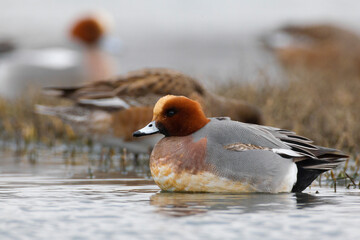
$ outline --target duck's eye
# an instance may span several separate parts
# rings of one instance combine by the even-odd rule
[[[167,117],[171,117],[175,115],[176,114],[176,110],[174,109],[171,109],[167,110],[165,114],[166,114]]]

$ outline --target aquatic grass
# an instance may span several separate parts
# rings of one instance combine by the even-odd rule
[[[35,113],[35,105],[40,103],[54,105],[59,104],[59,100],[41,97],[40,93],[36,94],[32,93],[27,94],[22,97],[15,100],[9,100],[0,98],[0,132],[2,140],[15,141],[16,146],[20,148],[26,147],[32,142],[36,142],[40,141],[45,144],[54,145],[56,141],[67,142],[76,140],[77,138],[70,126],[65,124],[59,119],[41,116]]]

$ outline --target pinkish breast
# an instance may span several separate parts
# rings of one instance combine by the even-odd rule
[[[186,172],[192,174],[197,174],[203,171],[209,170],[209,166],[205,163],[207,143],[207,139],[203,138],[194,143],[192,136],[186,136],[184,137],[166,137],[160,140],[155,146],[152,152],[150,160],[150,167],[152,172],[156,172],[158,167],[167,166],[172,172],[176,173]]]

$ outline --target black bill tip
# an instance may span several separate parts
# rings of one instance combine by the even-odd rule
[[[133,134],[133,137],[140,137],[146,135],[145,133],[139,131],[135,131]]]
[[[159,133],[159,131],[157,131],[149,133],[142,132],[138,130],[139,131],[135,131],[133,134],[133,137],[139,137],[144,136],[151,135]]]

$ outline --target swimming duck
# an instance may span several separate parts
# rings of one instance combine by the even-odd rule
[[[227,99],[209,92],[197,81],[193,78],[174,70],[156,68],[135,71],[123,76],[107,81],[100,81],[79,87],[59,88],[47,88],[45,91],[50,94],[72,100],[75,104],[69,107],[54,107],[38,106],[37,111],[42,114],[53,115],[57,116],[74,126],[74,130],[79,130],[83,133],[88,134],[92,136],[97,135],[105,144],[119,145],[123,146],[126,142],[130,151],[134,150],[138,151],[142,149],[147,152],[149,147],[152,148],[159,139],[157,138],[147,143],[145,147],[140,144],[139,140],[133,138],[132,133],[149,122],[152,117],[152,109],[159,98],[167,94],[184,95],[201,103],[207,115],[212,116],[221,116],[226,115],[237,121],[256,123],[262,123],[262,116],[259,110],[254,106],[240,100]],[[136,144],[132,147],[130,145],[133,140]]]
[[[233,121],[228,118],[207,118],[204,113],[199,103],[183,96],[175,96],[169,95],[159,99],[153,110],[153,119],[148,125],[134,133],[135,137],[159,133],[165,136],[155,146],[151,154],[150,167],[152,175],[156,183],[162,190],[169,191],[204,192],[267,192],[271,193],[286,192],[301,192],[314,181],[318,175],[337,166],[347,158],[345,154],[337,150],[313,145],[310,139],[297,135],[293,132],[277,128]]]

